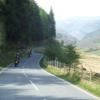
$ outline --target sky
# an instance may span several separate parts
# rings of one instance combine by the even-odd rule
[[[75,37],[79,39],[81,39],[88,33],[96,30],[99,29],[100,21],[100,0],[35,0],[38,4],[41,7],[47,12],[49,13],[51,7],[52,7],[54,12],[56,23],[56,27],[57,31],[62,32],[63,34],[67,33],[65,34],[70,34]]]
[[[52,7],[54,11],[56,21],[57,20],[63,20],[71,16],[100,16],[100,0],[36,0],[38,4],[48,12],[49,12],[50,7],[52,6]]]

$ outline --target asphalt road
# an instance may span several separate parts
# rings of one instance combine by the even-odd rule
[[[41,60],[41,55],[36,53],[34,53],[32,57],[26,59],[21,62],[18,67],[11,67],[7,69],[2,73],[0,75],[0,100],[97,100],[94,96],[89,93],[85,92],[85,91],[80,89],[75,86],[52,75],[40,68],[39,64],[40,58]]]

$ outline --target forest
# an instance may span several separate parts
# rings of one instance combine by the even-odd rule
[[[0,65],[1,67],[6,66],[10,63],[12,63],[14,62],[14,58],[16,54],[16,52],[20,51],[22,56],[23,55],[24,55],[27,50],[27,48],[32,47],[37,44],[41,43],[46,40],[55,38],[56,35],[55,22],[54,16],[52,8],[51,7],[50,13],[48,13],[37,5],[37,3],[33,0],[0,0]],[[22,52],[23,48],[25,50]]]
[[[53,38],[56,36],[55,23],[54,16],[52,8],[51,9],[49,14],[46,13],[43,9],[38,6],[34,0],[0,0],[0,32],[0,46],[7,45],[11,44],[10,45],[29,45],[33,43],[35,42],[33,41],[42,41],[46,39]]]

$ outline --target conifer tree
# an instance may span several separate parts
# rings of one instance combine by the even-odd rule
[[[41,21],[39,13],[39,9],[37,5],[34,0],[30,1],[32,0],[6,0],[6,5],[5,3],[6,9],[6,24],[5,22],[6,28],[6,40],[10,42],[14,41],[12,42],[16,43],[19,42],[28,44],[29,43],[32,41],[39,40],[43,39],[42,38],[42,28]]]
[[[20,43],[25,44],[29,44],[33,42],[34,41],[40,41],[44,39],[52,38],[56,36],[55,25],[55,23],[53,11],[52,8],[49,15],[42,9],[38,7],[38,6],[35,2],[34,0],[3,0],[6,2],[0,2],[0,14],[4,16],[5,22],[4,20],[5,24],[5,33],[6,33],[5,37],[6,43],[11,43],[16,44],[20,42]]]
[[[55,37],[56,35],[56,34],[55,21],[53,12],[52,8],[51,8],[49,16],[49,32],[51,33],[49,33],[51,37]]]
[[[40,8],[40,14],[42,23],[43,35],[43,39],[47,39],[50,38],[49,35],[49,16],[44,10]]]

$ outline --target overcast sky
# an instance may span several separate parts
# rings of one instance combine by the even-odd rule
[[[100,0],[36,0],[38,4],[48,12],[50,8],[51,5],[53,8],[56,20],[60,20],[64,19],[63,20],[71,16],[100,16]]]
[[[45,11],[49,12],[51,6],[52,6],[54,13],[56,21],[56,25],[57,33],[59,32],[63,34],[68,34],[66,33],[70,34],[79,39],[81,39],[88,33],[94,31],[98,29],[100,29],[100,0],[35,0],[38,4],[38,5],[44,9],[45,9]],[[77,16],[79,17],[74,17]]]

